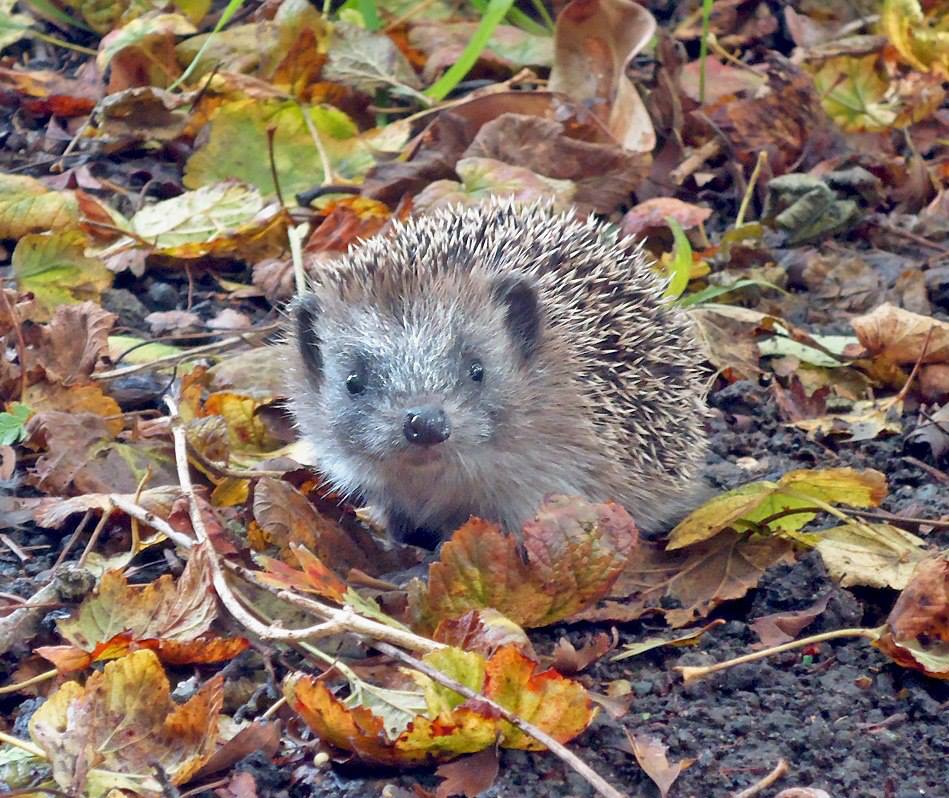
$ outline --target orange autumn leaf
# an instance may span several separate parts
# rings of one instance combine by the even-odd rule
[[[901,666],[919,670],[934,678],[949,679],[949,559],[941,556],[925,560],[918,565],[907,587],[903,590],[889,615],[882,636],[874,643],[878,648]]]
[[[306,547],[295,543],[290,543],[290,548],[303,570],[294,569],[277,559],[260,555],[259,560],[266,572],[259,575],[261,581],[274,586],[289,589],[297,589],[304,592],[314,593],[341,604],[348,588],[345,582]]]
[[[167,574],[144,586],[129,585],[122,571],[110,571],[103,575],[97,592],[84,600],[74,618],[59,621],[58,630],[72,646],[54,646],[37,648],[37,653],[53,662],[63,673],[86,667],[93,662],[117,658],[137,649],[153,649],[162,661],[172,664],[219,662],[233,657],[248,647],[248,641],[242,638],[221,639],[208,633],[217,611],[216,600],[209,579],[203,550],[196,548],[178,582]]]
[[[66,682],[36,711],[29,724],[30,735],[51,762],[53,777],[60,788],[74,795],[104,795],[111,789],[132,789],[140,795],[160,795],[164,792],[154,776],[156,761],[173,784],[183,784],[212,756],[217,738],[217,724],[223,700],[223,676],[215,676],[184,704],[177,704],[171,699],[169,682],[154,652],[141,651],[107,664],[101,672],[93,673],[82,687],[78,682]]]
[[[534,520],[525,525],[522,542],[529,561],[523,559],[514,538],[503,533],[496,525],[474,517],[460,529],[442,547],[439,561],[430,566],[427,586],[416,580],[410,585],[409,599],[415,625],[422,630],[430,630],[443,619],[457,617],[472,609],[493,608],[523,627],[546,626],[583,609],[607,593],[639,541],[634,521],[616,504],[591,504],[579,498],[550,497]]]
[[[482,700],[469,700],[420,673],[412,673],[427,706],[426,712],[408,718],[393,735],[385,719],[365,704],[350,705],[351,699],[340,700],[332,693],[325,682],[299,673],[288,678],[283,690],[290,705],[329,746],[350,752],[363,761],[402,766],[450,760],[460,755],[480,751],[499,743],[502,747],[542,751],[544,746],[512,725]],[[448,647],[425,656],[426,663],[545,731],[562,743],[573,739],[587,727],[596,713],[583,686],[550,669],[539,671],[537,663],[509,644],[487,659],[478,654]]]

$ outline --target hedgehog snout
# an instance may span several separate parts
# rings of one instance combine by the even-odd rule
[[[447,415],[441,407],[434,405],[426,405],[407,410],[402,428],[406,440],[413,444],[424,446],[432,446],[444,442],[451,436],[451,425]]]

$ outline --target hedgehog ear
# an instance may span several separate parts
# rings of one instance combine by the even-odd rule
[[[321,343],[316,331],[316,323],[321,310],[318,300],[313,294],[307,294],[297,299],[292,308],[292,317],[296,333],[296,344],[310,379],[318,382],[322,375],[323,361],[320,347]]]
[[[508,275],[495,280],[492,289],[493,296],[505,308],[505,319],[508,331],[514,341],[520,348],[526,360],[535,353],[540,338],[542,317],[539,294],[533,280],[520,275]]]

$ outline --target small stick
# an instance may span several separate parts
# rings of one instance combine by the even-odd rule
[[[91,536],[83,552],[78,561],[77,566],[80,568],[84,567],[86,561],[89,555],[94,548],[106,524],[111,516],[111,510],[104,510],[102,515]]]
[[[484,703],[521,731],[542,743],[551,751],[588,782],[596,792],[605,798],[625,798],[624,794],[620,792],[562,744],[539,728],[521,718],[485,696],[474,691],[420,660],[387,643],[375,642],[373,647],[386,654],[423,673],[431,679],[469,699]]]
[[[55,573],[63,563],[90,520],[92,516],[92,509],[88,509],[85,513],[74,531],[60,553],[52,569]]]
[[[752,798],[757,795],[770,786],[783,776],[789,772],[789,766],[782,757],[772,771],[757,783],[737,793],[733,794],[732,798]]]
[[[57,676],[58,670],[54,668],[38,675],[20,682],[6,685],[0,687],[0,695],[17,692],[23,689],[49,680]]]
[[[910,456],[903,456],[903,460],[925,471],[942,483],[949,484],[949,474],[914,457]]]
[[[195,347],[183,352],[163,356],[144,364],[136,364],[118,368],[103,372],[91,374],[91,379],[101,381],[111,380],[160,365],[175,363],[196,355],[219,350],[247,341],[246,336],[241,335],[227,338],[217,342]]]
[[[3,533],[0,533],[0,539],[21,562],[25,562],[32,558],[30,554],[22,549],[7,535]]]
[[[768,160],[767,153],[762,149],[758,155],[757,160],[752,173],[749,179],[747,187],[736,216],[735,229],[740,228],[744,223],[744,218],[751,200],[753,193],[763,165]]]
[[[696,667],[688,666],[679,666],[673,668],[683,676],[684,683],[689,683],[713,673],[770,656],[828,640],[849,637],[863,637],[872,641],[878,640],[883,631],[883,627],[871,629],[867,628],[846,628],[818,634],[803,638],[780,645],[761,650],[712,665]]]
[[[15,336],[17,355],[20,368],[20,386],[19,401],[22,403],[24,399],[27,387],[27,374],[26,347],[21,328],[20,321],[14,306],[10,301],[5,289],[0,284],[0,296],[2,298],[5,310],[10,317]]]

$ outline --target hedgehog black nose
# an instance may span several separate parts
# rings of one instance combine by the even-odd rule
[[[441,408],[433,406],[426,406],[408,410],[403,425],[403,431],[406,438],[410,443],[427,446],[438,444],[443,442],[449,438],[451,431],[451,426],[447,416]]]

